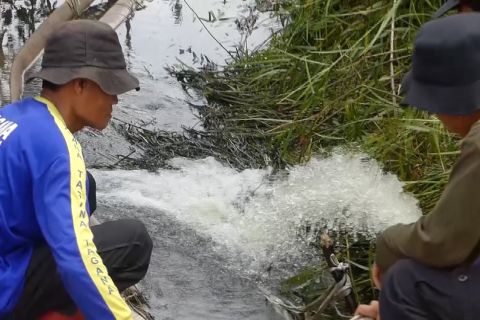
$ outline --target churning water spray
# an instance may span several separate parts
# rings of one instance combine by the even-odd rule
[[[100,201],[126,204],[158,210],[210,239],[222,253],[249,263],[248,268],[265,265],[287,257],[300,261],[304,253],[309,250],[308,245],[316,235],[305,226],[318,226],[331,229],[342,228],[371,237],[389,225],[415,221],[420,215],[416,200],[403,192],[401,182],[393,175],[384,173],[375,161],[368,160],[362,155],[336,153],[329,157],[312,159],[308,164],[291,167],[285,174],[272,176],[270,169],[251,169],[240,171],[230,168],[211,158],[196,160],[177,158],[171,160],[170,164],[174,169],[159,169],[157,173],[142,171],[96,171],[95,175],[98,181]]]

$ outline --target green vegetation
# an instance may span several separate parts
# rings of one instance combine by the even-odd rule
[[[429,210],[438,198],[458,149],[456,141],[446,134],[438,120],[410,108],[401,108],[399,92],[401,79],[409,67],[413,41],[419,26],[428,20],[441,1],[333,0],[300,0],[285,2],[279,12],[286,25],[283,32],[275,35],[267,49],[240,57],[221,71],[203,71],[199,74],[188,70],[176,71],[178,79],[202,89],[209,104],[202,114],[208,130],[225,132],[251,138],[267,139],[270,154],[281,163],[294,164],[306,161],[314,154],[327,152],[331,147],[340,145],[365,152],[384,165],[385,170],[395,173],[406,183],[406,189],[418,198],[423,209]]]

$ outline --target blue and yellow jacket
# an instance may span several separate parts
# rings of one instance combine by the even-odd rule
[[[31,98],[0,108],[0,317],[12,311],[23,290],[25,275],[34,247],[42,243],[48,244],[56,261],[58,271],[68,292],[87,319],[131,319],[131,312],[118,292],[97,252],[89,225],[88,205],[86,195],[87,183],[85,166],[80,145],[67,128],[60,114],[53,104],[44,98]]]

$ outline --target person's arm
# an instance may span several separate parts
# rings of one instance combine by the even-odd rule
[[[89,219],[86,206],[86,173],[80,149],[72,153],[58,157],[45,169],[33,179],[34,200],[37,219],[43,234],[51,250],[57,264],[58,271],[66,289],[86,319],[131,319],[131,312],[119,293],[100,257],[93,242],[93,236],[89,226]]]
[[[387,229],[377,237],[376,256],[376,262],[383,273],[399,259],[404,258],[410,258],[432,267],[445,267],[454,266],[473,258],[478,251],[480,236],[480,127],[477,123],[462,143],[460,157],[453,169],[446,187],[434,209],[427,215],[420,218],[416,223],[395,225]]]

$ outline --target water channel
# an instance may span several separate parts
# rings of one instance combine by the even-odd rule
[[[154,240],[154,249],[151,267],[147,276],[140,286],[149,298],[154,316],[159,320],[175,319],[190,320],[199,319],[264,320],[283,319],[266,301],[257,286],[261,285],[275,289],[281,279],[292,275],[302,267],[318,262],[317,253],[310,244],[315,235],[305,230],[304,225],[318,224],[330,228],[342,227],[372,235],[391,223],[415,220],[420,214],[414,199],[402,193],[402,185],[395,176],[385,175],[377,164],[360,155],[352,155],[339,151],[329,158],[312,160],[308,165],[290,168],[288,176],[273,178],[269,169],[236,171],[211,158],[197,159],[172,158],[169,169],[159,168],[157,172],[93,169],[97,181],[99,206],[97,215],[102,220],[124,217],[135,217],[145,222]],[[250,50],[260,45],[280,26],[271,13],[254,11],[255,2],[239,0],[191,0],[187,1],[153,0],[143,3],[144,7],[136,12],[134,17],[117,29],[130,70],[139,77],[142,90],[123,95],[114,111],[114,122],[126,122],[158,129],[181,132],[182,126],[202,128],[190,104],[203,104],[203,98],[193,91],[187,94],[176,80],[164,68],[181,63],[193,67],[200,67],[211,61],[221,65],[228,61],[229,55],[208,32],[206,27],[227,50],[234,50],[240,42]],[[3,27],[1,89],[2,104],[8,102],[8,76],[12,59],[30,33],[43,19],[42,3],[23,1],[2,2]],[[131,153],[131,147],[113,126],[101,133],[89,129],[79,134],[89,167],[115,164],[116,156]],[[252,35],[237,26],[255,19]],[[38,92],[38,82],[26,86],[26,96]],[[18,18],[23,14],[27,20]]]

